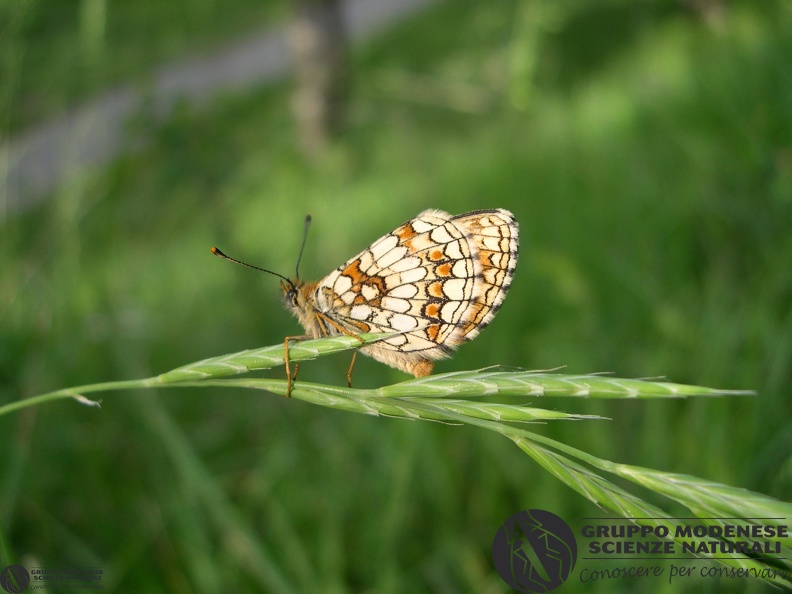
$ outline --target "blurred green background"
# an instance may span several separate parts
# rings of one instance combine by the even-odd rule
[[[314,217],[300,274],[316,280],[425,207],[457,212],[498,206],[513,210],[521,226],[520,260],[511,292],[494,323],[436,371],[471,369],[497,364],[650,377],[724,388],[758,390],[759,397],[655,402],[533,401],[534,405],[608,416],[610,421],[562,423],[531,428],[602,457],[742,486],[788,501],[792,492],[792,77],[792,4],[783,0],[716,2],[666,0],[577,2],[446,0],[353,47],[347,125],[321,157],[306,160],[297,148],[288,79],[217,100],[201,111],[181,101],[161,123],[139,118],[128,127],[131,138],[148,138],[143,148],[62,183],[42,205],[22,213],[3,211],[0,230],[0,404],[70,385],[150,376],[199,359],[277,342],[302,330],[282,309],[277,279],[223,263],[208,252],[215,243],[232,255],[291,276],[307,212]],[[545,508],[569,520],[605,514],[553,479],[504,438],[480,430],[344,414],[261,393],[188,388],[179,391],[106,394],[101,410],[61,402],[0,417],[0,549],[3,561],[50,567],[102,567],[107,592],[509,592],[490,562],[490,543],[500,523],[520,509]],[[188,0],[169,2],[7,1],[1,9],[3,135],[9,137],[121,82],[145,81],[150,67],[290,18],[287,2]],[[645,592],[763,592],[752,581],[640,582]],[[303,379],[343,385],[348,354],[302,365]],[[358,358],[354,380],[360,388],[396,382],[407,376],[366,358]],[[636,582],[579,584],[569,581],[564,592],[632,592]]]

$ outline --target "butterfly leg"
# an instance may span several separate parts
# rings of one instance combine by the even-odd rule
[[[286,372],[287,380],[287,385],[286,398],[290,398],[293,381],[291,371],[291,367],[289,357],[289,349],[288,342],[291,337],[285,337],[284,342],[284,360]],[[299,363],[295,363],[295,378],[298,370]]]
[[[293,385],[296,380],[299,369],[299,362],[295,362],[293,374],[291,368],[289,354],[289,340],[306,340],[312,337],[305,335],[300,336],[287,336],[284,340],[284,358],[287,380],[287,387],[286,398],[290,398]]]
[[[347,378],[348,385],[351,389],[352,385],[351,378],[353,369],[358,351],[356,349],[353,353],[349,368],[348,367]]]
[[[351,336],[357,339],[362,345],[364,342],[362,338],[356,334],[343,327],[331,318],[321,313],[317,313],[317,318],[322,320],[326,324],[336,329],[339,334]],[[349,388],[352,388],[351,377],[357,354],[357,349],[353,353],[352,359],[346,375]]]

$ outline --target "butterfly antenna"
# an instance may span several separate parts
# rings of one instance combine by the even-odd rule
[[[211,252],[215,255],[229,261],[256,270],[268,273],[278,277],[284,280],[292,287],[294,287],[294,283],[286,277],[273,271],[249,264],[236,259],[229,256],[224,253],[217,247],[212,247]]]
[[[295,272],[295,278],[298,279],[300,278],[299,273],[299,267],[303,253],[307,238],[307,233],[312,219],[310,214],[307,214],[305,219],[304,226],[304,230],[302,242],[298,256]]]

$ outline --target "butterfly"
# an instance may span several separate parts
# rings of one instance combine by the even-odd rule
[[[440,210],[428,209],[379,239],[318,282],[304,282],[299,277],[299,263],[305,243],[304,235],[295,279],[230,258],[213,246],[212,251],[215,255],[280,277],[285,307],[297,318],[305,330],[306,336],[286,337],[284,343],[289,395],[298,366],[292,376],[288,359],[288,343],[290,339],[318,338],[342,334],[356,336],[365,333],[397,333],[379,341],[360,347],[360,352],[390,366],[420,377],[430,375],[435,360],[447,357],[462,343],[472,339],[491,322],[504,300],[513,278],[518,256],[519,238],[518,226],[511,212],[504,209],[478,210],[454,216]],[[347,375],[350,386],[355,353]],[[306,219],[306,233],[310,220],[309,215]]]

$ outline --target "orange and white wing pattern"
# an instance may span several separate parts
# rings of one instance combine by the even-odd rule
[[[350,334],[369,332],[400,332],[397,336],[360,348],[363,353],[391,366],[421,377],[429,374],[434,366],[431,360],[446,357],[462,342],[474,338],[493,318],[504,299],[513,277],[518,255],[518,226],[511,213],[503,209],[475,211],[454,216],[438,210],[426,210],[380,239],[311,288],[312,309]],[[335,334],[340,329],[327,326],[327,333]]]

